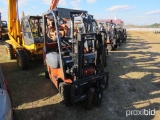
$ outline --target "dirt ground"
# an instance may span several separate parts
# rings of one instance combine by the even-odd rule
[[[160,120],[160,34],[154,34],[151,32],[128,31],[128,38],[126,43],[122,43],[121,47],[118,50],[109,52],[108,60],[108,65],[106,69],[110,74],[109,82],[109,86],[108,90],[104,91],[103,102],[101,107],[97,107],[93,106],[92,110],[85,110],[83,103],[78,103],[72,106],[67,107],[61,103],[61,99],[59,94],[57,90],[49,79],[45,79],[44,74],[43,61],[33,62],[32,61],[30,69],[26,71],[22,71],[18,69],[17,64],[15,60],[8,60],[5,51],[4,43],[0,39],[0,63],[2,67],[4,74],[8,82],[11,95],[13,103],[13,107],[15,111],[17,120],[149,120],[153,119],[156,120]],[[142,115],[136,112],[144,110],[155,110],[155,115]],[[132,111],[134,115],[130,115]]]

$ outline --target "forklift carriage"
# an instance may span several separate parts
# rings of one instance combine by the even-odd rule
[[[108,84],[108,72],[105,72],[104,64],[106,60],[105,53],[106,55],[105,33],[100,34],[96,33],[83,33],[80,31],[78,31],[75,22],[75,18],[80,17],[85,18],[87,15],[87,11],[78,10],[74,10],[61,8],[57,8],[49,11],[43,15],[44,29],[44,57],[45,75],[50,78],[57,88],[62,98],[66,105],[75,103],[79,101],[86,100],[87,107],[90,107],[93,102],[99,106],[101,103],[104,88],[106,88]]]

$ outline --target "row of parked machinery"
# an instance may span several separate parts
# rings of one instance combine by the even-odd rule
[[[8,32],[7,26],[7,22],[3,20],[2,21],[1,11],[0,14],[0,39],[4,39],[2,40],[8,39],[7,31]]]
[[[118,25],[112,22],[112,20],[109,22],[102,22],[98,23],[100,24],[100,31],[102,31],[107,34],[107,39],[106,44],[107,42],[107,48],[109,51],[112,50],[117,49],[120,45],[122,42],[126,42],[127,34],[126,35],[126,31],[125,27],[124,29],[122,25]]]
[[[107,59],[107,49],[110,50],[119,46],[120,42],[126,40],[126,30],[119,27],[112,23],[97,23],[93,16],[87,13],[87,11],[62,8],[56,8],[59,0],[53,0],[49,11],[48,11],[41,16],[23,16],[20,23],[17,13],[18,9],[17,4],[17,0],[8,0],[9,6],[9,16],[8,31],[9,40],[6,41],[6,48],[7,54],[10,59],[17,58],[17,63],[20,69],[24,70],[28,68],[30,60],[36,60],[42,58],[44,62],[45,76],[51,80],[59,91],[60,95],[61,95],[63,100],[66,105],[72,104],[79,101],[86,100],[86,104],[87,108],[91,108],[92,103],[100,107],[103,94],[103,91],[107,88],[109,76],[108,75],[108,71],[105,70]]]

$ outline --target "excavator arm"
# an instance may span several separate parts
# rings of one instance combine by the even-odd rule
[[[60,0],[52,0],[52,2],[50,6],[50,10],[51,10],[56,8],[59,1]]]
[[[12,37],[15,41],[19,42],[21,33],[20,27],[20,23],[18,13],[18,0],[8,0],[8,34],[10,38]]]

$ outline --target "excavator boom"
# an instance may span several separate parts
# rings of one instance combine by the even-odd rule
[[[20,31],[21,33],[20,28],[20,24],[18,14],[18,0],[8,0],[8,31],[9,37],[11,35],[16,41],[18,36],[19,38],[20,36]]]
[[[50,10],[51,10],[56,8],[59,1],[60,0],[52,0],[52,2],[50,6]]]

